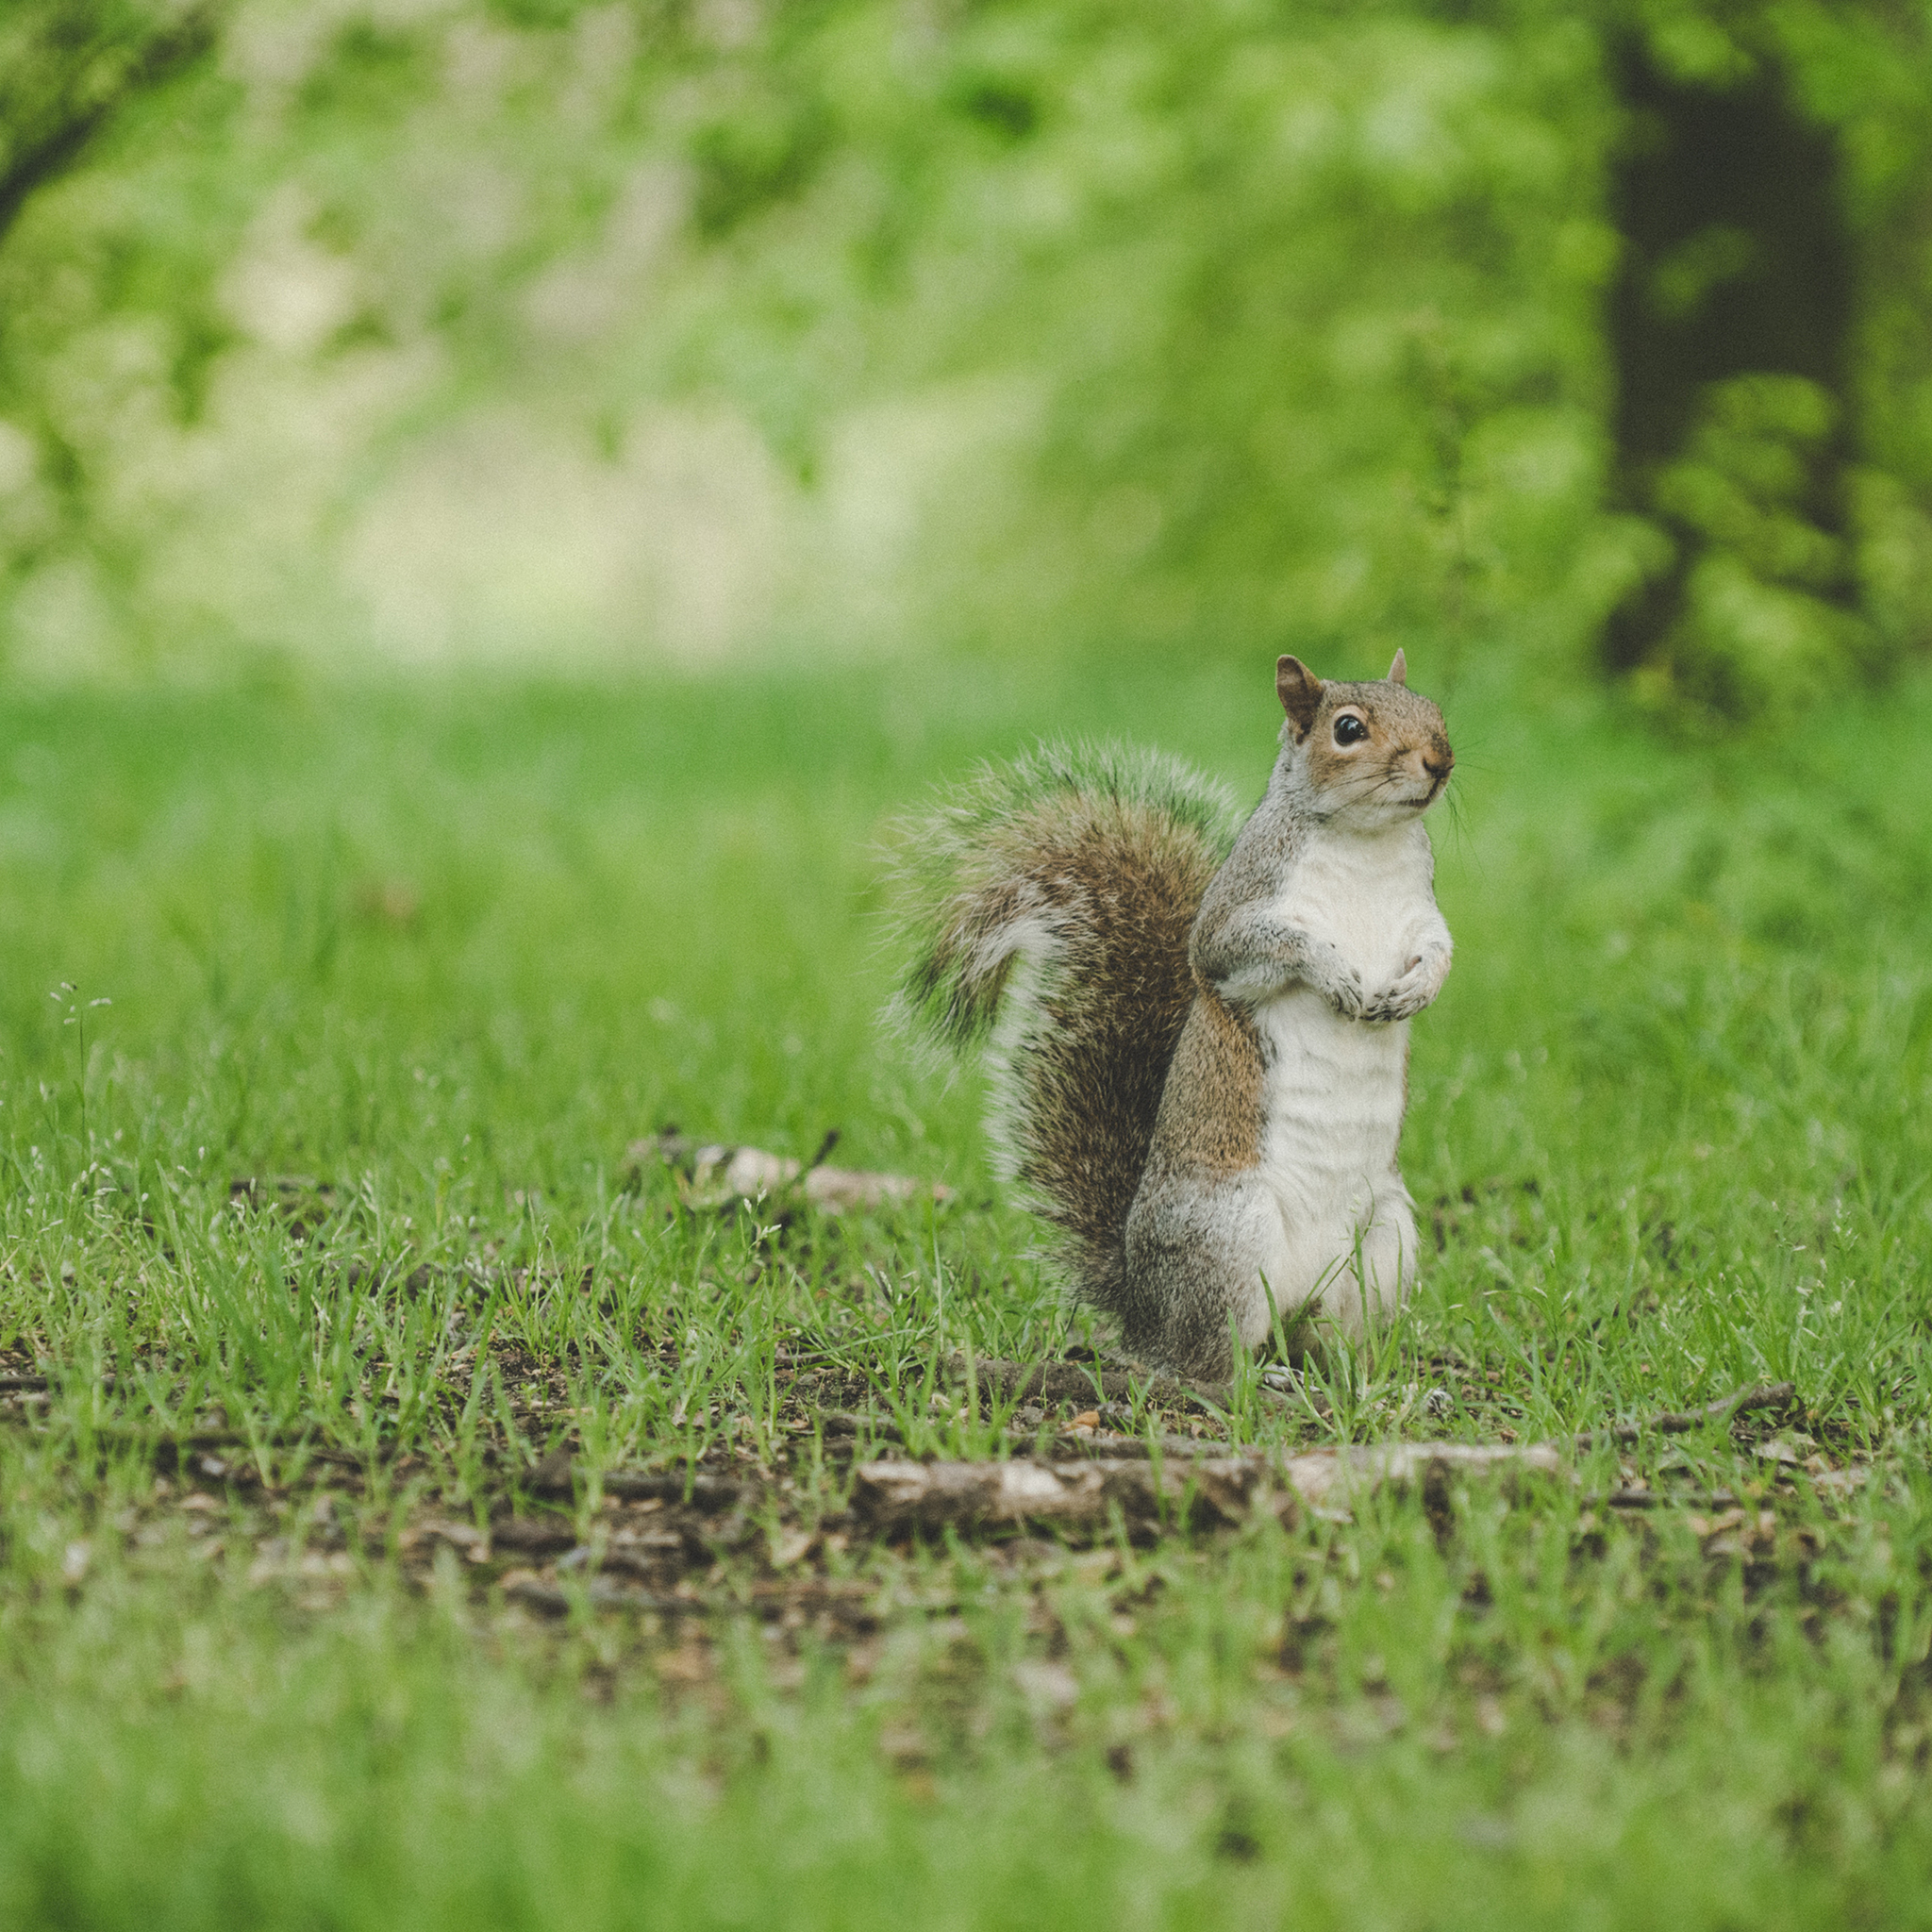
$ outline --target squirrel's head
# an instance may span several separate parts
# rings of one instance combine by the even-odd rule
[[[1283,656],[1277,664],[1277,689],[1286,715],[1282,741],[1291,750],[1310,805],[1320,816],[1364,829],[1379,828],[1423,814],[1441,795],[1455,762],[1439,707],[1406,687],[1406,657],[1399,649],[1385,681],[1322,682],[1294,657]]]

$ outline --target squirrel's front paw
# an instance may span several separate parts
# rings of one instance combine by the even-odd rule
[[[1340,1016],[1353,1020],[1366,1017],[1366,994],[1360,975],[1352,968],[1341,966],[1335,971],[1324,991],[1330,1004]]]
[[[1388,988],[1365,1004],[1360,1017],[1364,1022],[1372,1024],[1387,1024],[1411,1018],[1428,1004],[1427,998],[1417,993],[1404,991],[1399,982]]]
[[[1414,1017],[1435,1000],[1446,976],[1447,961],[1444,956],[1430,953],[1414,960],[1395,980],[1363,1004],[1362,1019],[1376,1023],[1390,1023]]]

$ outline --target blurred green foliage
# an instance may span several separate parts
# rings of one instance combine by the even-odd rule
[[[204,58],[142,70],[64,171],[37,183],[0,251],[0,569],[11,657],[23,668],[233,663],[238,653],[700,655],[774,638],[804,646],[1299,650],[1323,665],[1363,665],[1406,642],[1440,684],[1467,652],[1507,650],[1557,677],[1579,675],[1611,608],[1679,546],[1685,618],[1635,669],[1640,692],[1738,715],[1779,711],[1791,691],[1925,647],[1932,629],[1932,6],[1798,0],[1353,5],[1072,0],[233,0]],[[1636,44],[1660,71],[1703,87],[1774,69],[1798,116],[1831,138],[1858,287],[1842,398],[1770,369],[1711,391],[1685,447],[1639,501],[1611,502],[1615,377],[1604,321],[1622,257],[1609,188],[1628,125],[1615,86],[1617,49]],[[1820,528],[1790,483],[1824,438],[1850,453],[1842,528]],[[10,103],[42,89],[41,37],[0,29],[0,89]],[[183,14],[155,0],[84,10],[124,50]],[[1665,265],[1685,301],[1734,270],[1708,248]],[[32,0],[16,23],[67,15]]]
[[[0,23],[0,230],[10,222],[34,188],[77,160],[121,105],[137,94],[161,84],[213,45],[217,17],[207,0],[17,0]]]

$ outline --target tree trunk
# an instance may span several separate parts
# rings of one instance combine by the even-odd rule
[[[1624,252],[1608,315],[1617,386],[1615,489],[1620,507],[1653,520],[1671,542],[1608,621],[1606,656],[1619,670],[1671,657],[1696,566],[1756,511],[1784,519],[1784,550],[1760,542],[1749,564],[1757,577],[1840,608],[1855,601],[1845,541],[1844,476],[1852,431],[1846,408],[1855,256],[1840,199],[1835,141],[1793,112],[1780,75],[1766,63],[1726,89],[1668,77],[1633,46],[1618,58],[1618,87],[1626,120],[1612,192]],[[1801,378],[1816,395],[1787,383],[1761,386],[1786,408],[1809,396],[1815,433],[1751,423],[1749,377]],[[1784,455],[1767,470],[1763,458],[1768,434]]]

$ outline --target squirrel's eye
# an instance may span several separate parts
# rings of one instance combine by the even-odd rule
[[[1351,745],[1366,740],[1370,734],[1365,723],[1359,716],[1350,713],[1345,713],[1337,718],[1333,730],[1334,741],[1340,745]]]

